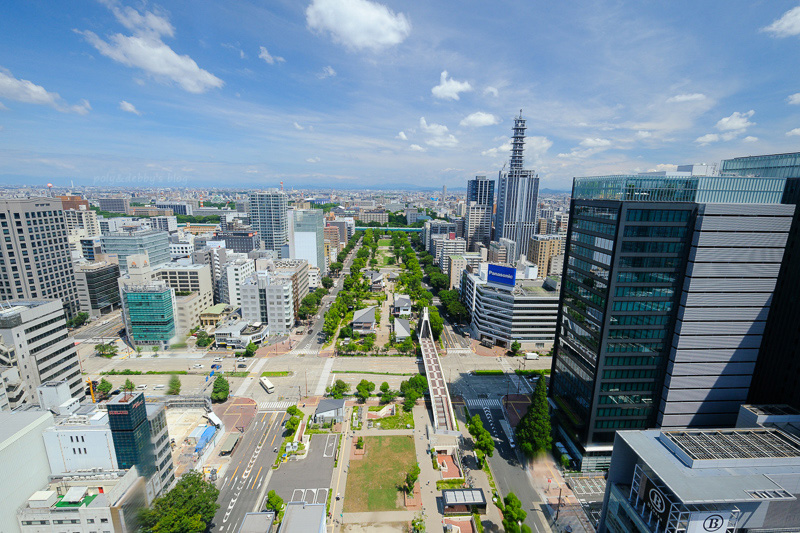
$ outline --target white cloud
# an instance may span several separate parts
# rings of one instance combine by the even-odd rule
[[[245,60],[246,56],[243,50],[239,50],[240,58]]]
[[[667,103],[675,103],[692,102],[706,100],[707,96],[701,93],[689,93],[687,94],[682,94],[676,95],[667,99]]]
[[[510,141],[506,142],[498,147],[492,148],[481,152],[481,155],[494,157],[501,156],[505,156],[509,155],[512,147]]]
[[[796,93],[791,95],[787,98],[787,102],[791,105],[800,105],[800,93]]]
[[[749,127],[755,124],[747,120],[755,114],[754,110],[751,110],[745,113],[735,112],[731,115],[723,118],[718,121],[715,127],[720,131],[736,131],[741,132],[745,130]]]
[[[296,130],[300,130],[301,131],[305,129],[304,127],[297,122],[294,122],[293,125]]]
[[[800,128],[794,128],[786,133],[787,136],[800,136]]]
[[[673,171],[677,170],[677,165],[675,164],[658,164],[653,168],[649,169],[648,172]]]
[[[123,100],[124,101],[121,101],[118,108],[126,112],[127,112],[141,116],[142,113],[138,110],[136,108],[134,105],[128,102]]]
[[[431,89],[432,94],[437,98],[444,99],[459,100],[459,93],[472,91],[472,87],[469,82],[460,82],[448,77],[448,71],[442,71],[440,78],[440,84]]]
[[[526,146],[525,150],[526,154],[534,163],[539,164],[542,158],[545,154],[552,146],[553,142],[546,137],[542,136],[530,136],[526,138]]]
[[[395,138],[402,140],[408,140],[407,136],[404,131],[400,131]]]
[[[312,158],[307,158],[306,161],[310,163],[316,163],[320,161],[320,158],[318,157],[310,157]]]
[[[484,89],[483,94],[486,95],[491,95],[495,97],[499,97],[499,93],[498,89],[492,86],[488,86]]]
[[[317,74],[318,79],[325,79],[327,78],[336,76],[336,72],[331,66],[327,66],[323,68],[321,73]]]
[[[757,137],[753,136],[747,136],[741,141],[749,143],[752,142],[757,142],[759,139]]]
[[[0,111],[5,111],[9,109],[1,102],[0,102]]]
[[[719,141],[719,135],[717,134],[709,133],[697,138],[695,141],[701,145],[704,146],[710,143]]]
[[[72,112],[83,115],[87,114],[91,109],[89,102],[84,99],[80,100],[78,104],[69,106],[58,93],[48,91],[43,87],[28,80],[15,78],[10,71],[0,68],[0,98],[4,98],[24,103],[39,105],[47,105],[61,112]],[[4,105],[1,109],[5,109]]]
[[[637,138],[642,139],[648,138],[652,136],[652,133],[648,131],[644,130],[639,130],[641,131],[637,131],[636,136]]]
[[[427,145],[435,147],[455,147],[458,143],[456,137],[451,134],[446,126],[434,123],[428,124],[425,118],[421,116],[420,121],[420,126],[423,132],[427,133],[429,137],[425,142]]]
[[[328,32],[334,41],[354,50],[369,49],[378,50],[401,43],[411,32],[411,24],[403,13],[396,14],[386,6],[369,0],[313,0],[306,10],[306,21],[310,30],[322,33]]]
[[[412,151],[424,152],[427,150],[426,149],[417,144],[411,144],[408,148]]]
[[[786,37],[800,35],[800,6],[797,6],[783,14],[781,17],[768,26],[762,28],[762,31],[772,34],[775,37]]]
[[[103,55],[128,67],[139,68],[154,78],[160,80],[170,80],[178,84],[185,90],[192,93],[202,93],[214,88],[220,88],[225,84],[222,80],[209,72],[199,67],[195,61],[187,55],[180,55],[162,41],[162,36],[174,37],[174,28],[165,17],[148,11],[142,14],[130,7],[120,8],[111,3],[110,8],[120,23],[126,28],[131,31],[132,35],[115,34],[108,37],[107,42],[91,31],[74,30],[80,34]]]
[[[460,126],[465,127],[480,127],[494,125],[500,122],[499,118],[492,114],[478,111],[469,115],[460,121]]]
[[[280,63],[285,62],[285,58],[278,56],[272,56],[264,46],[260,46],[260,51],[258,57],[262,59],[267,63],[271,65],[275,64],[276,62]]]
[[[612,143],[610,140],[601,138],[586,138],[579,143],[581,146],[589,148],[610,147]]]

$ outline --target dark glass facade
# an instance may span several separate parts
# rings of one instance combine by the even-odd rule
[[[476,176],[476,178],[468,180],[467,185],[467,190],[466,203],[468,206],[471,202],[475,202],[479,205],[494,205],[494,188],[495,184],[494,180],[485,178],[487,176]]]
[[[687,254],[687,244],[696,208],[695,204],[572,200],[562,290],[562,304],[559,315],[551,394],[558,407],[559,423],[566,433],[587,446],[612,444],[616,429],[651,427],[655,422],[659,394],[662,388],[668,343],[673,328],[676,304]]]
[[[92,270],[85,270],[86,281],[92,309],[102,310],[107,310],[119,308],[121,304],[119,288],[117,280],[120,276],[119,266],[115,264],[110,264],[104,267]]]
[[[151,439],[151,432],[148,420],[144,397],[143,393],[127,394],[123,393],[110,400],[107,405],[109,424],[111,430],[119,467],[126,470],[136,465],[140,475],[148,478],[156,472],[156,466],[154,460],[155,456]]]

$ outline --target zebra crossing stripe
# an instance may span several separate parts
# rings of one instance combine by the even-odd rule
[[[482,408],[486,409],[491,408],[501,408],[502,406],[500,400],[494,399],[467,399],[466,404],[468,408]]]
[[[279,411],[288,409],[292,405],[294,405],[293,402],[287,401],[281,402],[263,402],[259,403],[259,411]]]

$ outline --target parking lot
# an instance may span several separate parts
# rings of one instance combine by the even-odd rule
[[[307,458],[295,461],[291,460],[283,464],[273,474],[267,489],[276,491],[286,502],[295,501],[305,501],[309,503],[326,503],[333,471],[334,459],[336,450],[338,434],[314,434],[311,439]]]

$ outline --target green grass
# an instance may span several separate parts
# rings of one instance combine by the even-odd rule
[[[293,372],[287,371],[266,371],[261,373],[261,377],[284,377],[291,376]]]
[[[385,406],[380,405],[382,406],[370,406],[368,407],[368,411],[372,412],[376,412],[382,410]]]
[[[223,375],[226,377],[235,377],[240,378],[247,377],[249,376],[249,372],[244,371],[240,372],[236,371],[238,372],[221,372],[218,374],[214,374],[217,375]]]
[[[515,372],[518,375],[526,376],[531,375],[550,375],[550,369],[532,370],[528,370],[516,369]]]
[[[413,376],[419,374],[418,372],[412,373],[401,373],[387,372],[365,371],[341,370],[333,370],[330,372],[337,374],[353,374],[376,375],[380,375],[403,376]]]
[[[455,478],[449,479],[437,480],[436,485],[436,490],[456,489],[463,488],[465,484],[464,478]]]
[[[184,370],[160,371],[136,371],[128,369],[124,369],[122,370],[112,370],[100,372],[100,375],[107,375],[111,376],[116,375],[185,375],[189,373]]]
[[[391,240],[389,239],[379,239],[378,242],[378,246],[381,247],[390,247],[391,245]]]
[[[398,414],[374,420],[373,423],[381,423],[380,429],[388,430],[401,429],[407,429],[406,426],[408,423],[413,430],[414,424],[413,414],[409,412],[405,412],[399,405],[397,409]]]
[[[473,373],[475,375],[503,375],[505,371],[499,370],[474,370]]]
[[[367,452],[363,459],[350,462],[345,495],[344,512],[369,512],[392,511],[403,508],[398,503],[398,489],[403,482],[406,474],[416,462],[413,436],[369,436],[364,439]]]

